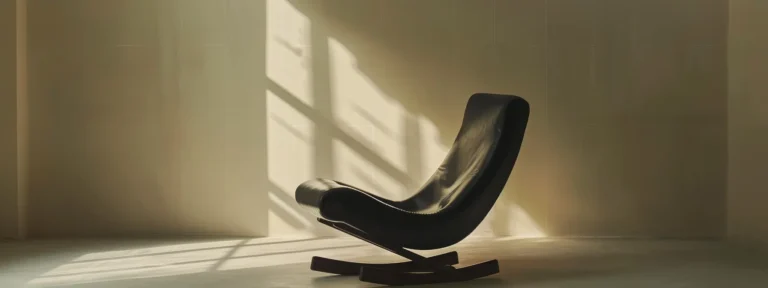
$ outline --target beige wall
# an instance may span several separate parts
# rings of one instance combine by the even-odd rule
[[[768,74],[768,40],[765,36],[765,30],[768,25],[768,2],[759,0],[730,0],[729,49],[729,167],[728,212],[728,234],[732,240],[752,244],[762,244],[768,248],[768,209],[764,208],[768,200],[766,173],[768,173],[768,84],[765,79]]]
[[[127,234],[284,234],[302,231],[325,234],[292,200],[292,191],[301,181],[317,176],[340,179],[394,198],[404,197],[435,169],[459,128],[464,103],[471,93],[480,91],[517,94],[531,101],[533,111],[525,145],[507,190],[480,232],[519,236],[626,235],[630,236],[721,237],[725,219],[726,161],[726,3],[722,0],[670,1],[472,0],[302,1],[298,0],[164,1],[39,0],[30,2],[30,232],[36,236]]]
[[[16,1],[0,1],[0,238],[14,238],[18,237],[17,174],[17,142],[16,101],[17,97],[16,88]]]
[[[264,10],[262,1],[171,1],[137,0],[113,1],[89,0],[39,1],[29,2],[30,193],[29,228],[31,236],[164,235],[260,235],[265,233],[266,218],[264,119]]]

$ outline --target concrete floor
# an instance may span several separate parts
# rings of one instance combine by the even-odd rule
[[[362,259],[373,262],[399,259],[355,239],[347,238],[308,239],[304,238],[259,238],[255,239],[192,240],[42,240],[22,242],[0,242],[0,287],[55,286],[78,287],[349,287],[373,287],[377,286],[358,282],[356,277],[329,276],[308,270],[308,262],[313,255],[346,259]],[[714,242],[623,240],[530,239],[469,238],[453,248],[459,252],[461,263],[467,265],[495,258],[500,260],[501,274],[479,280],[430,287],[739,287],[768,287],[768,256]],[[446,249],[423,254],[432,255],[451,250]]]

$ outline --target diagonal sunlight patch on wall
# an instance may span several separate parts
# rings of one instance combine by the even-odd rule
[[[310,223],[297,212],[295,203],[287,203],[282,199],[294,199],[292,194],[280,195],[276,193],[291,193],[298,183],[313,177],[313,132],[315,125],[312,119],[300,112],[276,95],[274,91],[267,90],[266,94],[267,110],[267,123],[268,179],[274,186],[268,191],[270,203],[267,217],[268,235],[292,234],[308,227]],[[312,88],[310,36],[310,23],[308,18],[285,0],[267,0],[266,76],[279,87],[292,99],[309,107],[313,106]]]
[[[310,56],[310,23],[308,18],[285,0],[267,0],[267,7],[266,72],[267,77],[286,89],[295,97],[309,106],[313,106],[311,81]]]
[[[284,193],[279,191],[271,192],[268,195],[271,207],[269,213],[270,221],[270,225],[279,225],[284,226],[287,224],[295,228],[302,229],[306,228],[313,224],[308,220],[303,218],[303,215],[296,211],[292,205],[283,201],[284,200],[274,194],[278,193]],[[283,211],[288,214],[284,216],[278,215],[276,211]],[[298,223],[288,223],[288,218]],[[295,231],[290,231],[287,233],[294,232]]]
[[[335,112],[334,119],[341,130],[351,135],[374,151],[393,166],[404,172],[406,168],[405,157],[406,149],[404,142],[405,134],[403,130],[406,117],[406,112],[402,104],[386,95],[377,85],[357,68],[355,56],[343,45],[331,37],[328,42],[329,48],[331,86],[335,88],[332,94],[332,101]]]
[[[292,194],[297,184],[313,177],[313,153],[312,138],[315,125],[308,117],[295,109],[270,91],[267,91],[267,121],[268,177],[275,187],[269,189],[270,208],[268,212],[268,231],[270,235],[290,234],[309,226],[310,224],[296,211],[297,207],[296,203],[283,201],[282,199],[294,199]],[[299,219],[299,224],[278,214],[278,210],[293,215],[292,219]],[[283,193],[282,197],[275,193]]]

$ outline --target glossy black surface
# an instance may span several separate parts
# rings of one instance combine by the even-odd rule
[[[344,183],[327,179],[315,179],[303,183],[297,188],[295,196],[298,203],[315,213],[319,217],[331,221],[342,222],[377,238],[385,238],[405,248],[428,250],[447,247],[460,241],[472,232],[489,212],[505,185],[516,160],[521,146],[529,115],[529,104],[523,99],[516,96],[478,93],[471,96],[467,104],[461,128],[443,163],[422,188],[411,197],[401,201],[392,201]]]

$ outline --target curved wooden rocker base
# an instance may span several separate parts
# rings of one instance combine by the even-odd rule
[[[355,263],[325,258],[316,256],[312,258],[310,270],[341,275],[358,275],[361,281],[385,285],[414,285],[451,282],[466,281],[493,275],[499,272],[499,265],[497,259],[458,269],[452,266],[458,262],[458,252],[450,252],[430,257],[425,257],[398,246],[392,245],[383,239],[377,239],[343,223],[337,223],[318,218],[318,221],[324,224],[410,260],[406,262],[379,264]]]
[[[381,269],[391,271],[414,272],[427,272],[434,271],[436,267],[449,266],[454,264],[458,264],[458,253],[454,252],[442,254],[427,258],[425,261],[419,262],[410,261],[406,262],[379,264],[349,262],[325,258],[316,256],[312,258],[310,269],[314,271],[342,275],[359,275],[361,272],[361,268]]]
[[[467,281],[484,277],[499,273],[499,267],[497,259],[466,267],[455,269],[443,269],[431,272],[421,273],[404,272],[370,267],[362,267],[359,279],[362,281],[378,284],[395,286],[404,285],[419,285],[452,282]]]

